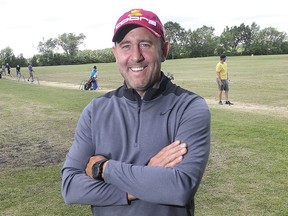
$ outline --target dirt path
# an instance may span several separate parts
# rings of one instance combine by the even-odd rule
[[[288,108],[282,107],[275,107],[263,105],[255,104],[247,104],[235,102],[234,105],[230,106],[224,105],[220,106],[224,109],[231,109],[248,112],[256,112],[265,114],[281,116],[287,118],[288,118]],[[68,83],[50,82],[42,81],[41,84],[42,85],[67,88],[79,89],[79,85],[72,84]],[[207,102],[210,107],[218,107],[221,105],[218,105],[218,101],[214,99],[206,99]],[[101,88],[96,91],[107,92],[113,89],[105,89]]]
[[[264,114],[269,115],[274,115],[276,116],[288,118],[288,107],[279,107],[263,105],[255,104],[247,104],[233,101],[234,105],[228,106],[230,105],[219,105],[217,100],[213,99],[206,99],[207,102],[210,107],[220,107],[224,109],[231,109],[246,112],[251,112]]]
[[[44,81],[40,80],[39,83],[41,85],[53,87],[64,88],[75,89],[79,89],[80,91],[80,86],[79,84],[75,85],[77,84],[67,83],[58,82]],[[106,92],[106,91],[110,91],[112,89],[105,89],[101,87],[100,89],[97,89],[97,91]],[[2,78],[11,79],[17,81],[16,77],[10,77],[6,76]],[[18,80],[21,82],[25,82],[24,81],[23,79]],[[33,84],[38,84],[35,80]],[[25,80],[26,83],[31,84],[26,80]]]
[[[75,89],[79,89],[80,91],[80,85],[78,85],[70,83],[65,83],[55,82],[41,81],[41,85],[49,86],[54,87],[64,88]],[[113,89],[106,89],[102,87],[100,87],[100,88],[96,90],[102,92],[107,92]]]
[[[77,85],[69,83],[52,82],[44,81],[40,81],[40,84],[46,86],[56,87],[63,88],[78,89],[79,89],[79,85]]]

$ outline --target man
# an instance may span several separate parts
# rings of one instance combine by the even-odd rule
[[[97,83],[97,68],[98,67],[94,66],[90,73],[90,78],[92,81],[93,86],[93,90],[96,90],[98,86]]]
[[[17,65],[16,68],[16,75],[17,77],[21,75],[21,70],[20,72],[21,68],[20,65]]]
[[[1,74],[2,74],[6,76],[6,68],[5,64],[2,64],[2,69]]]
[[[31,82],[34,82],[33,68],[32,64],[33,63],[29,62],[28,67],[29,74],[28,83],[31,78]]]
[[[205,100],[201,97],[172,83],[170,79],[161,71],[161,63],[165,61],[169,48],[169,44],[166,40],[162,24],[157,15],[152,12],[140,9],[134,9],[123,14],[118,20],[115,26],[113,40],[114,44],[113,51],[120,73],[124,79],[124,84],[119,88],[100,97],[93,99],[82,112],[75,133],[74,141],[67,155],[62,171],[62,194],[66,203],[75,204],[90,204],[93,215],[101,216],[122,215],[129,216],[194,215],[194,197],[206,167],[210,149],[210,112]]]
[[[227,64],[226,62],[227,56],[223,54],[223,55],[220,56],[220,61],[217,63],[216,68],[216,79],[218,86],[219,91],[218,95],[219,101],[219,105],[223,105],[222,98],[222,93],[224,90],[225,94],[225,104],[229,105],[233,105],[234,104],[230,102],[228,98],[229,86],[228,73]]]
[[[11,72],[11,65],[10,67],[9,63],[6,63],[6,67],[8,72],[8,76],[12,77]]]

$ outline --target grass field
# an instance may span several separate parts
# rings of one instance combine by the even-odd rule
[[[288,168],[288,84],[288,55],[276,55],[278,56],[231,57],[227,60],[231,85],[230,98],[235,106],[219,106],[216,99],[217,91],[215,79],[215,66],[218,61],[217,57],[198,58],[166,61],[163,65],[163,71],[173,73],[175,78],[174,82],[203,96],[207,101],[210,107],[212,115],[212,147],[208,166],[196,197],[196,215],[207,216],[253,215],[281,216],[288,215]],[[41,81],[65,83],[79,85],[81,81],[87,79],[93,64],[70,66],[38,67],[34,68],[40,81],[40,85],[30,84],[4,78],[0,80],[0,215],[6,216],[57,215],[90,215],[90,206],[68,205],[64,204],[60,191],[61,185],[60,170],[65,159],[65,155],[72,143],[74,130],[79,116],[83,108],[91,99],[100,95],[106,90],[114,89],[123,83],[116,66],[114,62],[110,64],[98,64],[100,91],[81,91],[77,89],[59,88],[41,85]],[[23,67],[22,72],[26,78],[29,72]]]

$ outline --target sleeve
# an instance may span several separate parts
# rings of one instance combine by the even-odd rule
[[[196,101],[186,109],[179,124],[175,140],[178,139],[188,144],[188,152],[184,157],[183,161],[176,166],[172,168],[141,166],[136,166],[131,164],[127,164],[116,161],[110,160],[105,170],[104,174],[105,182],[106,182],[131,194],[140,199],[148,202],[172,205],[178,205],[183,206],[189,203],[195,194],[202,178],[208,159],[210,151],[210,122],[211,115],[208,107],[204,99],[201,99]]]
[[[219,72],[217,73],[221,72],[222,68],[222,65],[218,63],[216,66],[216,72]]]
[[[97,181],[86,175],[85,171],[86,165],[89,159],[93,154],[95,152],[95,148],[92,144],[91,131],[90,121],[91,117],[91,113],[89,110],[89,104],[84,110],[81,115],[78,122],[75,133],[74,141],[68,153],[63,167],[61,171],[62,177],[62,195],[66,203],[71,204],[85,204],[99,206],[124,205],[128,204],[126,191],[124,192],[116,187],[110,184],[108,184],[102,181]]]

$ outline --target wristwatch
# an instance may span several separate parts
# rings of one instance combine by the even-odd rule
[[[103,166],[106,161],[109,161],[106,159],[102,159],[104,160],[101,160],[95,163],[92,167],[92,176],[94,179],[104,181],[104,179],[102,177],[103,170]]]

